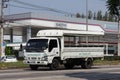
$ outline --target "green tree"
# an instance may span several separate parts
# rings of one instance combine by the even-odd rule
[[[89,10],[88,13],[88,19],[92,19],[93,16],[92,11]]]
[[[80,18],[81,16],[78,12],[76,15],[77,18]]]
[[[120,8],[120,0],[108,0],[106,1],[107,5],[107,8],[110,14],[117,17],[119,21],[120,17],[120,10],[119,12]]]
[[[114,17],[111,15],[109,15],[108,21],[112,21],[113,23],[114,19],[113,21]]]
[[[12,47],[6,47],[5,50],[5,55],[13,55],[13,51]]]
[[[102,20],[102,11],[101,10],[97,12],[97,20]]]
[[[96,13],[94,11],[94,14],[93,19],[96,20],[97,18],[96,17]]]
[[[108,12],[106,11],[103,17],[104,22],[105,21],[108,21]]]
[[[119,26],[120,16],[120,0],[107,0],[106,3],[107,4],[107,8],[111,16],[115,16],[116,17],[118,22],[118,26]],[[116,20],[116,19],[115,18],[115,20]]]
[[[85,15],[83,14],[80,16],[83,18],[85,18]]]

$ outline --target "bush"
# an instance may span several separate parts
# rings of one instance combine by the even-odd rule
[[[116,60],[120,60],[120,56],[105,56],[104,59],[105,60],[111,61]]]
[[[14,55],[14,51],[13,51],[12,47],[6,47],[5,50],[5,55]]]
[[[23,63],[23,61],[20,61],[16,62],[7,62],[9,63],[0,62],[0,69],[6,69],[15,68],[13,69],[20,68],[25,68],[29,66],[29,65]]]

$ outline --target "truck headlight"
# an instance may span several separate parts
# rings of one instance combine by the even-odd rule
[[[47,61],[49,59],[47,58],[49,57],[45,56],[41,58],[41,61]]]
[[[38,61],[39,60],[42,58],[38,57]]]
[[[28,57],[28,60],[30,60],[30,57]]]
[[[24,60],[27,60],[27,57],[24,56]]]

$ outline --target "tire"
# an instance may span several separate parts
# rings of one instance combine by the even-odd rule
[[[83,61],[81,65],[81,68],[86,69],[91,69],[91,68],[93,64],[93,63],[92,59],[87,59],[87,61]]]
[[[53,70],[58,70],[60,67],[60,61],[57,59],[53,59],[52,64],[50,64],[50,69]]]
[[[30,65],[30,69],[33,70],[37,70],[38,68],[38,66],[36,65]]]
[[[74,65],[75,64],[66,63],[65,65],[64,63],[64,67],[67,69],[73,69]]]

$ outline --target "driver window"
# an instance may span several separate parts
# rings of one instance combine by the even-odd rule
[[[49,52],[51,52],[53,48],[55,48],[56,46],[56,49],[58,45],[57,44],[57,40],[50,40],[49,45]]]

